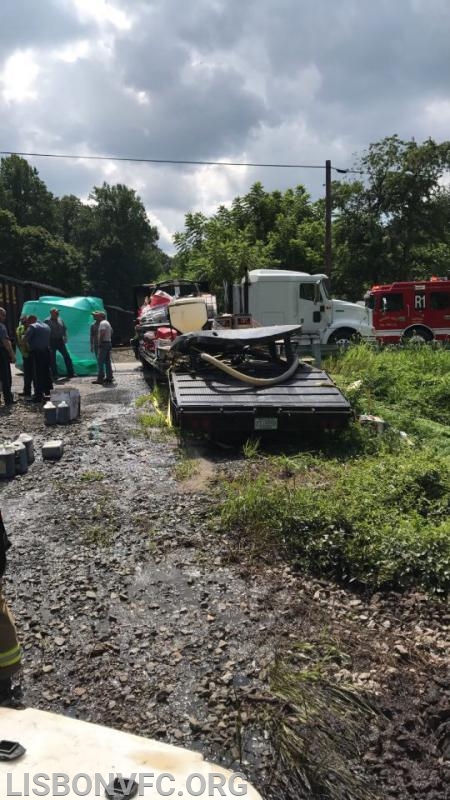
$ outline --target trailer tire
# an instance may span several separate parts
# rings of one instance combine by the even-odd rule
[[[338,344],[339,342],[354,343],[359,342],[361,338],[360,334],[354,329],[350,328],[340,328],[333,332],[330,336],[327,343],[330,344]]]
[[[402,337],[402,341],[406,341],[411,340],[414,336],[417,339],[422,339],[423,342],[428,342],[432,341],[434,337],[432,332],[427,328],[420,325],[416,325],[418,326],[413,326],[405,331]]]

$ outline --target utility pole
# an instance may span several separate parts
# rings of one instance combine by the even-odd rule
[[[331,160],[326,160],[325,165],[325,246],[324,248],[325,252],[324,257],[325,271],[331,283],[332,263],[332,236],[331,232],[332,214],[331,181]]]

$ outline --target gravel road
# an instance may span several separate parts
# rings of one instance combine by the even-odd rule
[[[261,721],[259,700],[269,695],[270,672],[276,658],[291,658],[299,642],[311,645],[302,655],[306,663],[328,643],[326,670],[332,682],[357,688],[378,711],[368,725],[353,771],[366,776],[378,797],[445,800],[450,752],[450,683],[448,671],[448,607],[416,592],[362,597],[341,587],[294,573],[286,564],[257,563],[244,553],[234,555],[232,532],[221,530],[216,510],[226,481],[243,467],[240,453],[202,446],[191,452],[196,464],[195,474],[177,481],[180,448],[175,434],[139,428],[135,399],[149,391],[139,367],[124,357],[116,363],[116,385],[108,388],[93,385],[90,378],[76,379],[69,384],[81,390],[82,412],[80,419],[58,430],[46,428],[40,408],[20,400],[10,411],[0,410],[1,438],[11,438],[22,432],[33,434],[38,455],[28,474],[0,484],[0,506],[13,546],[4,588],[15,615],[24,650],[24,687],[26,704],[198,749],[207,757],[233,768],[240,765],[265,798],[292,797],[272,775],[274,753]],[[65,453],[59,462],[42,462],[40,446],[57,432],[64,439]]]

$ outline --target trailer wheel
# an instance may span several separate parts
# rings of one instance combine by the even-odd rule
[[[359,333],[355,330],[351,328],[341,328],[333,332],[329,338],[327,344],[338,344],[342,342],[347,343],[353,342],[351,343],[359,342],[361,338]]]
[[[422,326],[414,326],[405,331],[402,337],[402,341],[414,341],[419,343],[419,341],[425,342],[429,342],[433,340],[433,336],[432,332],[428,329]]]

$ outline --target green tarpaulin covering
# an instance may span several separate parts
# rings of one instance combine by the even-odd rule
[[[22,314],[31,315],[36,315],[39,320],[43,321],[49,317],[51,308],[57,308],[66,326],[68,334],[67,348],[72,358],[75,374],[79,376],[96,374],[97,366],[94,354],[90,352],[90,327],[93,322],[92,311],[97,310],[105,311],[102,299],[94,297],[80,297],[66,298],[47,296],[43,296],[36,300],[26,302],[22,309]],[[63,357],[57,352],[57,364],[59,374],[64,375],[66,372]],[[22,362],[18,349],[16,354],[18,367]]]

